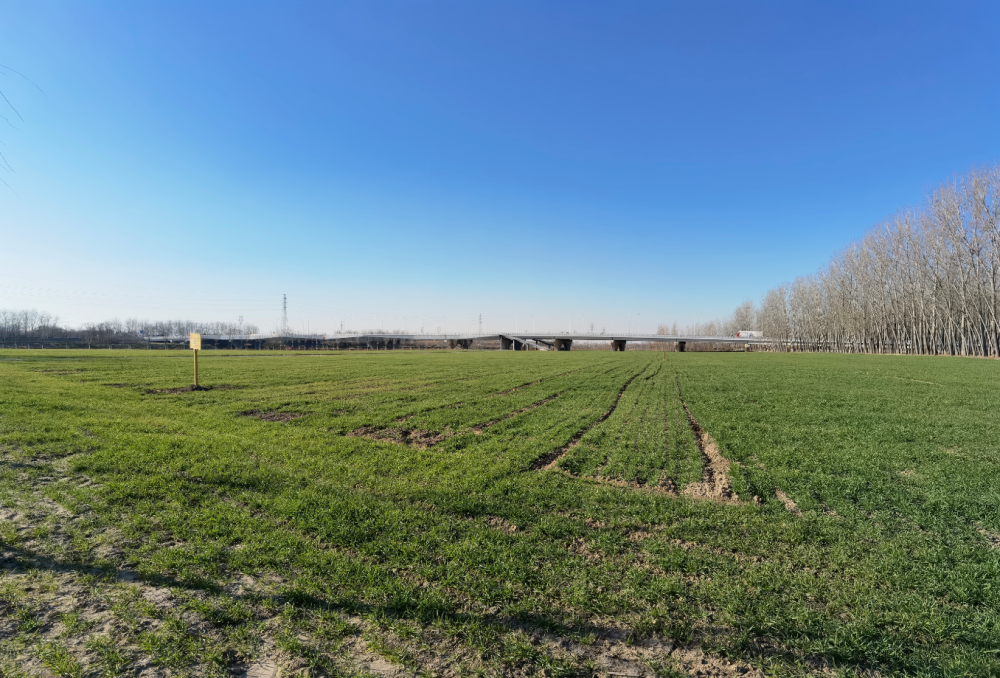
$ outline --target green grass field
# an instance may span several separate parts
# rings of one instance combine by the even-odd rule
[[[176,391],[190,383],[191,359],[187,352],[0,351],[0,673],[5,676],[304,675],[717,676],[756,675],[1000,676],[1000,363],[985,360],[801,354],[388,352],[309,355],[205,352],[200,364],[205,391]],[[721,474],[710,443],[711,436],[730,467]]]

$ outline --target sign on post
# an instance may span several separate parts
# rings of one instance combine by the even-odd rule
[[[194,387],[197,391],[199,387],[198,380],[198,352],[202,346],[200,333],[190,333],[189,340],[190,347],[193,351],[194,359]]]

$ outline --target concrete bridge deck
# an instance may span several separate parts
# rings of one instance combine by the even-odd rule
[[[252,345],[261,346],[269,344],[321,346],[342,342],[391,343],[396,347],[403,342],[447,342],[450,348],[469,348],[476,340],[499,341],[503,350],[526,350],[531,343],[556,350],[570,350],[574,342],[610,342],[614,351],[624,350],[628,342],[666,343],[676,344],[677,350],[684,351],[687,344],[695,343],[732,344],[766,344],[769,340],[759,337],[747,337],[686,335],[516,333],[478,334],[315,334],[295,334],[276,333],[272,334],[222,335],[202,335],[202,341],[216,345],[224,344],[230,347]],[[150,337],[150,343],[185,344],[188,340],[188,336]]]

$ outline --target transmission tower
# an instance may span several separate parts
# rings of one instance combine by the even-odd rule
[[[283,293],[283,304],[282,311],[281,332],[283,336],[288,334],[287,303],[287,295]]]
[[[479,324],[479,330],[478,334],[482,336],[482,314],[480,313],[478,318]]]

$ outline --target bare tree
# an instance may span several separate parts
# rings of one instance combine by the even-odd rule
[[[920,208],[903,211],[871,229],[864,237],[834,256],[822,271],[768,291],[754,317],[773,346],[805,350],[886,353],[967,355],[1000,357],[1000,166],[995,165],[974,170],[934,191]],[[751,309],[744,303],[734,313],[734,321],[745,322]]]

